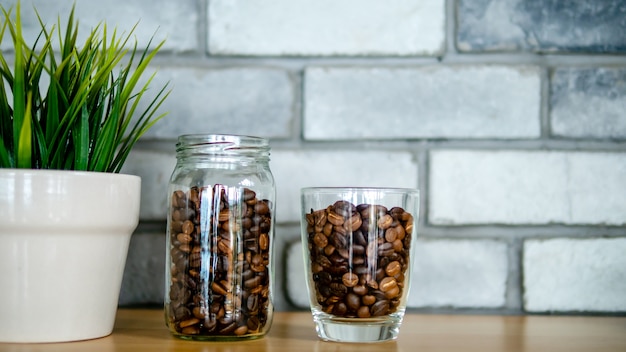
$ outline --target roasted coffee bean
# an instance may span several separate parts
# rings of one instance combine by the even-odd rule
[[[396,311],[403,293],[405,274],[410,262],[409,248],[413,224],[413,216],[400,207],[387,208],[379,205],[361,204],[355,206],[345,201],[338,201],[324,209],[312,210],[304,216],[307,223],[308,239],[308,246],[316,296],[322,311],[336,316],[365,318],[386,315]]]
[[[364,285],[357,285],[353,287],[352,288],[352,292],[360,296],[366,295],[368,291],[368,288]]]
[[[240,203],[230,202],[227,196],[233,193],[221,185],[214,185],[212,189],[195,187],[186,192],[181,190],[174,191],[171,196],[171,219],[168,230],[171,239],[169,252],[171,259],[169,300],[167,309],[170,329],[176,334],[189,335],[216,335],[237,336],[257,334],[266,328],[271,313],[269,270],[270,231],[272,222],[271,205],[268,200],[257,199],[255,191],[244,188]],[[240,243],[240,248],[235,247],[235,243]]]
[[[328,244],[328,238],[323,233],[319,233],[319,232],[314,235],[313,240],[314,244],[319,248],[325,248]]]
[[[379,284],[379,289],[383,292],[384,292],[386,297],[392,299],[390,298],[394,298],[398,295],[399,291],[399,288],[395,279],[392,277],[387,276],[382,279]]]
[[[388,264],[385,268],[385,272],[388,276],[393,277],[401,273],[402,268],[401,264],[397,261],[393,261]]]
[[[199,327],[194,325],[194,326],[181,327],[181,333],[187,335],[196,335],[200,333],[200,331]]]
[[[342,302],[339,302],[335,304],[332,311],[332,314],[339,316],[345,316],[348,311],[346,304]]]
[[[348,290],[348,288],[344,285],[340,283],[332,283],[328,286],[330,286],[331,293],[335,296],[339,297],[343,297],[347,294]]]
[[[248,331],[248,327],[245,325],[237,327],[234,331],[233,334],[238,336],[245,335]]]
[[[346,305],[350,311],[356,312],[360,307],[361,305],[361,298],[357,295],[353,293],[348,293],[346,296],[345,301]]]
[[[357,316],[360,318],[369,318],[371,315],[369,307],[365,306],[361,306],[357,311]]]
[[[377,301],[376,297],[372,295],[366,295],[362,297],[362,303],[367,306],[371,306],[373,304]]]
[[[329,212],[331,213],[327,214],[327,218],[330,223],[335,226],[342,226],[345,220],[343,216],[338,214],[334,212]]]
[[[375,303],[374,303],[370,309],[370,312],[372,316],[380,316],[385,315],[389,313],[389,302],[386,300],[380,300]]]
[[[393,222],[393,218],[390,215],[386,214],[385,214],[377,220],[377,225],[381,230],[385,230],[390,227]]]
[[[248,330],[252,331],[256,331],[258,330],[261,323],[258,317],[254,316],[251,316],[247,321]]]
[[[354,287],[358,282],[358,275],[354,274],[355,273],[347,272],[349,273],[345,273],[342,277],[342,281],[345,287]]]

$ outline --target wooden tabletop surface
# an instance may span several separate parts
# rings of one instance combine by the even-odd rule
[[[213,351],[236,352],[276,351],[295,352],[314,351],[318,352],[383,351],[482,351],[594,351],[626,351],[626,317],[554,316],[497,316],[406,314],[398,339],[394,341],[366,344],[324,342],[317,338],[310,312],[277,312],[269,334],[259,340],[227,342],[205,342],[185,341],[172,337],[164,324],[162,310],[132,309],[120,309],[118,313],[113,334],[107,337],[82,342],[46,344],[0,344],[0,351],[131,351],[135,352],[150,351]]]

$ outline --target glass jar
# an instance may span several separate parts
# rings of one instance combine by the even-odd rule
[[[268,332],[272,321],[273,310],[271,282],[273,276],[272,257],[274,218],[275,183],[269,167],[270,147],[267,139],[257,137],[228,135],[184,135],[179,137],[176,147],[177,163],[169,182],[169,203],[166,238],[166,292],[164,306],[167,326],[174,335],[183,339],[202,340],[232,340],[260,338]]]

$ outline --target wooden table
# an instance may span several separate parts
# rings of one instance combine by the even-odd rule
[[[107,337],[81,342],[46,344],[0,344],[0,351],[131,351],[135,352],[150,351],[214,351],[237,352],[273,351],[298,352],[402,351],[406,352],[437,351],[569,351],[626,351],[626,317],[544,316],[494,316],[406,314],[398,340],[372,344],[353,344],[326,342],[317,339],[310,312],[276,312],[269,335],[259,340],[228,342],[205,342],[185,341],[172,337],[165,327],[162,310],[147,310],[121,309],[118,313],[113,334]]]

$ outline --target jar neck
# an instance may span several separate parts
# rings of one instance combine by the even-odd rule
[[[249,136],[211,134],[209,135],[185,135],[179,136],[176,146],[176,155],[178,160],[183,162],[188,161],[212,160],[215,159],[222,161],[268,163],[270,152],[269,141],[265,138]]]

